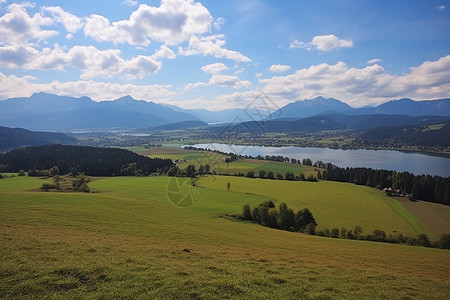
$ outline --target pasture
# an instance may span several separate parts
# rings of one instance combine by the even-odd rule
[[[344,194],[353,191],[372,205],[367,208],[358,202],[362,211],[359,223],[365,229],[376,225],[376,216],[363,223],[371,207],[394,219],[396,208],[381,203],[386,200],[375,190],[348,184],[288,182],[218,176],[210,176],[197,181],[202,186],[198,201],[193,207],[176,207],[167,199],[172,177],[126,177],[98,178],[88,185],[100,193],[64,193],[35,191],[47,180],[25,177],[0,179],[0,229],[1,235],[0,262],[0,298],[9,299],[52,298],[57,299],[88,299],[111,298],[156,299],[406,299],[447,299],[450,292],[450,251],[381,243],[325,238],[271,229],[247,222],[239,222],[220,217],[225,213],[240,213],[244,203],[255,205],[270,198],[289,203],[290,207],[309,207],[320,222],[334,222],[323,219],[330,209],[323,204],[314,205],[315,193],[331,194],[335,202],[344,206],[358,197]],[[400,217],[388,222],[385,229],[414,230],[418,229]],[[224,183],[231,181],[231,192],[226,191]],[[347,223],[346,217],[342,215],[341,226]],[[289,197],[288,193],[294,191],[298,197]],[[374,213],[379,219],[383,214]]]

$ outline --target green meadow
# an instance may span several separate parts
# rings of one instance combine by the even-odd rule
[[[292,208],[310,207],[320,226],[351,226],[357,223],[367,230],[375,228],[406,233],[417,233],[424,229],[420,221],[375,189],[330,182],[293,182],[240,178],[228,176],[207,176],[197,181],[198,187],[192,187],[190,179],[162,177],[123,177],[97,178],[88,185],[97,193],[63,193],[38,191],[39,187],[49,180],[26,177],[0,178],[0,299],[108,299],[112,298],[141,299],[447,299],[450,292],[450,251],[411,246],[327,238],[271,229],[255,224],[227,219],[224,214],[240,213],[244,204],[256,205],[268,199],[286,202]],[[193,195],[193,206],[173,203],[177,197],[187,194]],[[225,190],[227,181],[232,185],[230,191]]]
[[[185,161],[177,164],[179,168],[183,169],[192,164],[198,168],[201,165],[209,164],[211,167],[211,172],[214,171],[218,174],[227,175],[232,175],[241,173],[245,174],[249,171],[254,171],[257,177],[260,170],[263,170],[267,172],[272,171],[275,175],[279,173],[284,176],[288,172],[298,175],[302,172],[306,177],[312,175],[316,176],[318,168],[313,167],[300,164],[294,164],[272,161],[252,159],[243,159],[235,161],[229,163],[225,163],[225,155],[209,151],[205,151],[189,150],[173,148],[157,148],[143,149],[135,147],[133,148],[126,148],[140,154],[152,157],[168,158],[174,160],[185,160]]]

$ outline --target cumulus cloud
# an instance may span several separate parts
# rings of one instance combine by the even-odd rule
[[[353,41],[349,40],[340,39],[333,34],[328,35],[322,35],[314,37],[311,42],[303,42],[295,40],[290,44],[289,48],[293,49],[298,48],[305,48],[308,50],[316,49],[323,52],[327,52],[333,50],[341,48],[353,47]]]
[[[350,68],[343,62],[330,65],[325,63],[298,70],[293,74],[259,80],[263,87],[263,91],[281,103],[287,103],[297,99],[313,98],[318,96],[331,97],[341,99],[352,105],[359,106],[370,104],[377,104],[396,97],[409,97],[415,99],[432,99],[448,97],[450,93],[450,55],[435,61],[427,61],[417,67],[411,68],[409,73],[401,75],[391,75],[382,67],[376,64],[361,68]]]
[[[24,45],[31,41],[31,40],[36,41],[44,40],[58,34],[58,32],[51,30],[45,30],[40,27],[50,25],[54,22],[51,18],[45,16],[41,13],[37,13],[30,17],[25,9],[32,6],[30,3],[20,4],[14,3],[7,6],[7,13],[0,17],[0,44],[19,45]]]
[[[251,82],[247,80],[241,80],[238,76],[234,75],[230,75],[220,74],[221,72],[229,69],[225,64],[221,63],[215,63],[213,64],[206,65],[201,68],[203,72],[210,74],[212,75],[208,82],[202,82],[190,83],[184,86],[184,90],[191,90],[203,86],[212,86],[214,85],[226,88],[231,88],[235,89],[246,88],[250,86]]]
[[[206,73],[215,74],[216,74],[229,69],[225,64],[221,63],[215,63],[213,64],[206,65],[202,67],[201,66],[202,71]]]
[[[153,40],[162,42],[167,45],[175,45],[189,40],[193,35],[207,33],[211,28],[211,23],[213,19],[207,9],[200,3],[189,0],[162,0],[159,7],[155,7],[144,4],[140,5],[137,10],[133,12],[128,20],[123,20],[111,23],[107,18],[99,15],[92,15],[87,18],[84,30],[85,34],[97,41],[109,41],[115,43],[128,43],[132,45],[141,45],[146,46]]]
[[[217,85],[223,87],[233,88],[236,89],[248,87],[251,85],[251,82],[247,80],[240,80],[237,76],[218,74],[213,74],[211,78],[208,83],[210,85]]]
[[[291,67],[287,65],[283,65],[277,64],[278,65],[273,65],[269,67],[269,70],[274,73],[281,73],[289,71],[291,68]]]
[[[8,68],[18,68],[38,70],[47,69],[61,70],[68,66],[76,68],[81,71],[80,79],[105,78],[111,78],[115,76],[121,76],[129,79],[142,78],[147,75],[156,73],[161,69],[162,64],[159,60],[163,58],[167,58],[172,59],[176,57],[175,53],[164,45],[152,55],[148,56],[140,55],[127,60],[122,58],[120,50],[116,49],[99,50],[93,46],[76,46],[67,51],[62,47],[55,44],[53,49],[49,48],[43,48],[40,52],[31,47],[15,46],[10,46],[0,47],[0,66]]]
[[[125,84],[85,80],[65,82],[61,82],[57,80],[49,83],[37,83],[35,78],[31,76],[18,77],[13,75],[7,76],[0,72],[0,98],[25,97],[37,92],[44,92],[77,97],[87,96],[97,101],[108,100],[113,100],[123,96],[130,95],[137,99],[169,103],[170,99],[175,95],[171,85],[147,85]]]
[[[179,54],[187,56],[203,54],[204,55],[210,55],[217,58],[224,58],[232,60],[239,62],[250,62],[250,59],[239,52],[223,48],[225,44],[224,35],[212,35],[210,36],[202,37],[192,36],[189,41],[188,49],[179,48]]]
[[[382,59],[376,58],[374,59],[368,60],[367,63],[368,65],[372,65],[382,61]]]
[[[81,29],[84,24],[83,25],[82,19],[70,13],[65,11],[60,7],[43,7],[43,9],[42,10],[50,13],[55,21],[59,23],[63,24],[67,31],[71,33],[74,33]]]

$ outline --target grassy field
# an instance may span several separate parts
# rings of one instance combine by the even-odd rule
[[[290,206],[310,207],[321,223],[325,221],[318,205],[315,209],[312,189],[319,192],[333,189],[334,201],[338,202],[346,200],[338,195],[345,192],[346,187],[361,189],[356,192],[384,214],[397,208],[380,204],[387,201],[377,192],[348,184],[329,184],[298,182],[277,182],[277,189],[283,188],[298,191],[299,196],[292,200],[272,193],[266,180],[213,176],[198,181],[208,188],[201,188],[196,205],[189,208],[182,208],[172,205],[168,196],[173,178],[164,177],[130,178],[121,177],[98,179],[90,183],[90,188],[100,193],[49,193],[34,191],[46,180],[26,177],[0,179],[0,279],[0,299],[54,298],[59,299],[106,299],[113,298],[136,299],[397,299],[448,299],[450,292],[450,251],[400,245],[325,238],[276,230],[249,223],[232,221],[219,216],[224,213],[238,213],[244,203],[255,205],[271,197],[288,202]],[[389,223],[392,228],[400,226],[407,231],[408,223],[400,219]],[[231,180],[231,192],[224,191],[223,183]],[[377,221],[375,216],[365,225]],[[361,218],[369,217],[364,213]]]
[[[240,173],[246,174],[249,171],[253,170],[258,177],[258,171],[263,170],[267,172],[271,171],[275,174],[279,173],[284,176],[286,172],[290,172],[296,175],[302,173],[306,176],[312,175],[317,176],[317,168],[304,165],[262,160],[250,159],[244,159],[225,164],[225,155],[207,151],[188,150],[172,148],[152,148],[148,149],[132,148],[130,150],[135,151],[140,154],[152,157],[168,158],[174,160],[186,160],[186,162],[178,163],[179,168],[185,168],[190,164],[196,165],[197,169],[200,165],[209,164],[211,167],[211,171],[215,171],[217,174],[232,175]]]

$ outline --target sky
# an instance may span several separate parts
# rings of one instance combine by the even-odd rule
[[[185,108],[203,108],[214,110],[248,107],[262,95],[280,107],[291,102],[320,96],[338,99],[354,107],[373,106],[393,99],[408,98],[419,100],[450,98],[450,0],[372,0],[319,0],[315,1],[299,0],[268,1],[262,0],[199,0],[89,0],[65,1],[47,0],[27,2],[0,0],[0,99],[29,96],[38,92],[79,97],[87,96],[96,101],[113,100],[129,94],[136,99],[174,105]]]

